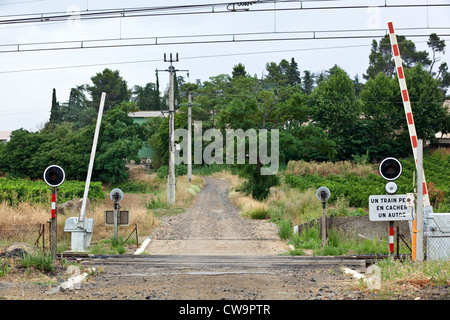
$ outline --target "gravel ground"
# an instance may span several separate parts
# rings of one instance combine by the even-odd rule
[[[167,217],[151,237],[150,244],[144,249],[148,257],[173,257],[181,259],[176,263],[157,263],[143,256],[128,262],[115,262],[104,259],[81,261],[86,267],[95,267],[97,271],[74,289],[61,289],[61,283],[69,277],[61,270],[52,275],[28,274],[23,270],[15,270],[14,276],[0,277],[0,299],[94,300],[224,300],[371,300],[383,298],[396,299],[412,299],[417,298],[435,300],[448,299],[448,288],[424,288],[381,297],[375,292],[359,291],[357,280],[342,272],[342,265],[320,265],[314,264],[297,267],[279,264],[269,265],[254,263],[247,265],[240,263],[217,263],[215,259],[222,257],[241,256],[256,260],[266,256],[276,256],[288,251],[287,244],[279,239],[276,226],[268,221],[245,219],[238,214],[238,209],[228,201],[228,184],[222,180],[206,177],[205,186],[198,195],[195,204],[183,213]],[[358,267],[357,271],[364,272],[366,268]]]
[[[194,206],[181,214],[166,218],[152,239],[145,252],[151,254],[228,255],[275,255],[287,252],[289,248],[286,243],[280,240],[277,231],[277,225],[263,220],[256,220],[244,219],[239,215],[239,211],[228,199],[228,183],[219,179],[205,178],[205,186],[197,196]]]

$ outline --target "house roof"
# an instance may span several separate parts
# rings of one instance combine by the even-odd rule
[[[11,133],[13,131],[0,131],[0,140],[3,141],[8,141]]]
[[[161,116],[166,117],[168,113],[164,113],[163,115],[162,111],[139,111],[135,112],[132,112],[127,115],[133,118],[144,118],[155,117],[159,117]]]

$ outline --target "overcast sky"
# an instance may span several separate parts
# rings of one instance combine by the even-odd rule
[[[379,40],[386,32],[388,20],[393,22],[398,34],[409,35],[428,35],[433,32],[443,35],[450,35],[450,7],[385,8],[384,4],[430,4],[449,3],[445,0],[377,1],[357,0],[315,1],[280,3],[253,3],[246,12],[225,12],[227,7],[216,4],[225,2],[203,0],[177,1],[51,0],[0,0],[0,21],[23,18],[25,14],[41,14],[45,21],[33,23],[0,24],[0,131],[23,128],[32,131],[39,130],[49,118],[52,94],[52,88],[56,89],[58,102],[67,102],[71,87],[91,82],[89,78],[107,67],[119,71],[130,87],[156,81],[155,69],[167,69],[168,63],[163,61],[163,53],[178,53],[180,61],[174,64],[177,69],[189,71],[189,81],[193,82],[197,79],[203,81],[222,73],[230,74],[234,65],[242,63],[250,74],[260,77],[264,74],[266,62],[295,58],[301,71],[321,72],[336,64],[345,70],[352,79],[357,73],[361,79],[367,68],[372,39]],[[175,6],[200,3],[217,5],[185,11],[183,15],[132,17],[118,18],[88,20],[78,18],[88,11],[145,7]],[[69,13],[72,18],[61,21],[45,20],[49,13]],[[197,43],[202,42],[233,39],[232,33],[235,40],[279,39],[275,41],[261,41],[214,43]],[[419,50],[425,50],[427,37],[411,37]],[[160,90],[164,90],[168,80],[168,72],[160,72]],[[60,49],[81,47],[81,40],[84,47],[95,46],[117,46],[106,48]],[[341,9],[306,9],[331,6],[347,8]],[[283,10],[295,6],[305,8],[300,10]],[[450,64],[450,52],[442,59]],[[199,10],[216,12],[212,13],[194,14]],[[348,6],[372,6],[368,8],[348,8]],[[155,46],[155,39],[141,39],[145,37],[159,37]],[[444,36],[445,41],[450,45],[450,36]],[[225,38],[211,35],[228,34]],[[279,11],[259,11],[275,8]],[[356,36],[369,36],[366,38],[349,38]],[[341,39],[322,39],[337,36]],[[140,46],[122,46],[140,43]],[[185,71],[177,73],[186,77]],[[181,44],[189,41],[197,44]],[[108,41],[87,41],[113,39]],[[132,40],[126,38],[140,38]]]

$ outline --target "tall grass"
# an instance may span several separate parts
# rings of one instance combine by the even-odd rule
[[[349,161],[327,162],[317,162],[313,161],[309,162],[301,160],[296,161],[289,161],[286,170],[285,174],[306,175],[319,175],[323,177],[326,177],[330,175],[346,175],[352,173],[362,177],[365,177],[371,173],[376,173],[377,169],[372,166],[373,165],[367,164],[356,163]]]
[[[431,260],[420,262],[410,260],[412,259],[400,260],[385,259],[379,261],[376,265],[380,268],[381,274],[381,280],[382,290],[413,289],[418,287],[430,285],[443,286],[450,286],[450,260]]]
[[[309,189],[304,192],[294,188],[285,188],[273,188],[269,196],[264,203],[268,206],[268,211],[271,218],[276,221],[283,219],[290,220],[293,225],[298,225],[314,219],[321,216],[322,212],[322,207],[320,201],[318,201],[315,194],[315,190]]]
[[[257,201],[250,196],[245,195],[239,192],[233,191],[229,191],[229,198],[230,202],[240,209],[240,215],[254,219],[265,219],[268,214],[268,204],[264,202]]]

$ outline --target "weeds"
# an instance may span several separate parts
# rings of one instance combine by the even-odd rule
[[[125,242],[122,237],[116,237],[112,236],[110,239],[111,243],[111,247],[119,254],[123,254],[127,251],[126,250],[124,246]]]
[[[154,209],[164,209],[168,207],[168,205],[167,203],[163,201],[158,197],[159,198],[152,198],[149,203],[146,204],[146,208],[149,209],[153,210]]]
[[[44,253],[40,251],[34,254],[25,253],[23,258],[20,260],[19,264],[23,267],[28,269],[32,267],[33,267],[43,272],[53,272],[55,271],[55,267],[54,262],[49,252],[45,253]]]
[[[0,260],[0,277],[7,275],[11,270],[12,268],[9,263],[9,262],[5,260],[6,261]]]
[[[285,240],[289,239],[292,234],[292,225],[291,221],[287,220],[281,220],[278,225],[279,229],[279,235],[281,239]]]
[[[377,265],[381,271],[381,280],[387,285],[391,283],[407,283],[414,284],[414,278],[417,284],[418,286],[417,279],[421,279],[422,284],[430,283],[439,286],[450,285],[450,260],[430,260],[422,262],[415,262],[410,259],[400,260],[385,259],[378,262]]]
[[[116,237],[112,236],[108,239],[103,239],[101,240],[90,248],[89,252],[92,254],[122,254],[126,253],[127,250],[125,246],[128,242],[125,242],[122,236]]]

